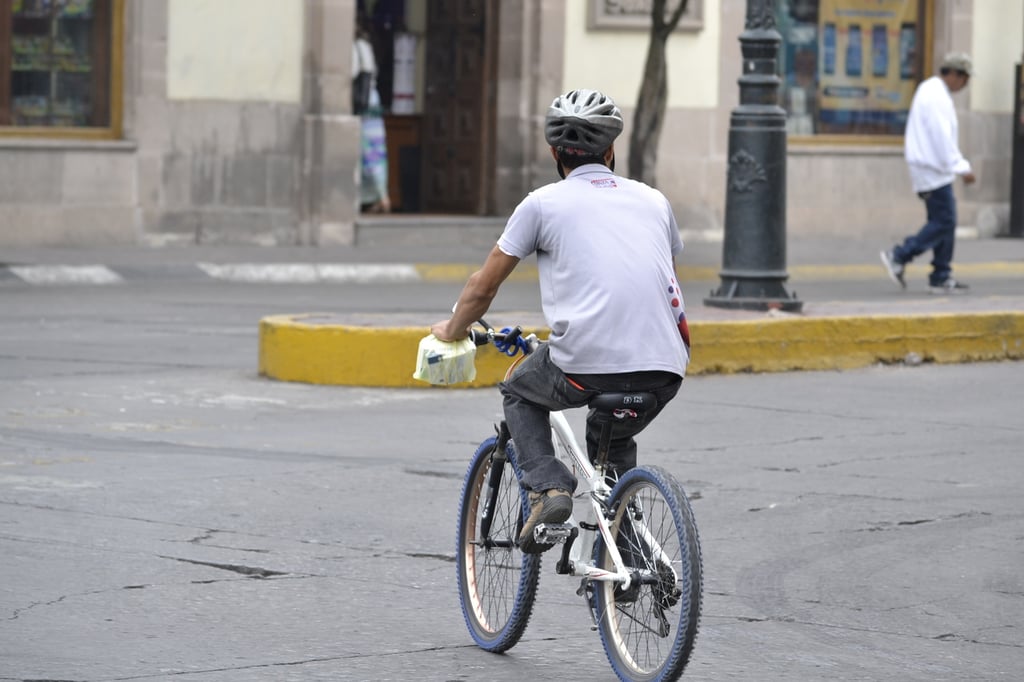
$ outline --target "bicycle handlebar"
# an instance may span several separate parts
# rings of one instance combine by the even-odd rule
[[[500,332],[496,332],[484,319],[478,321],[484,330],[471,329],[468,336],[476,346],[483,346],[492,343],[502,352],[511,357],[515,356],[521,349],[525,354],[531,351],[525,339],[522,338],[522,328],[518,325],[513,328],[503,328]]]

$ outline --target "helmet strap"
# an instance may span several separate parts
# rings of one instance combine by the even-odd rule
[[[558,174],[561,179],[565,179],[566,175],[563,167],[561,163],[556,159],[556,170]]]

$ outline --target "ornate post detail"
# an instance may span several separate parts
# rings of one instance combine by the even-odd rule
[[[778,104],[780,79],[777,74],[777,60],[781,37],[775,27],[775,0],[747,0],[745,29],[739,37],[743,59],[743,71],[739,79],[740,103],[731,114],[728,144],[728,169],[721,286],[704,301],[709,306],[760,310],[777,309],[796,312],[802,310],[802,302],[786,292],[786,222],[785,203],[786,181],[786,113]]]

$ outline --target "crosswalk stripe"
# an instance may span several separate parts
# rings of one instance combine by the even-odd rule
[[[9,270],[19,278],[31,284],[115,284],[123,281],[122,277],[108,267],[101,265],[83,265],[79,266],[61,265],[34,265],[32,266],[9,266]]]
[[[400,264],[231,264],[197,263],[198,267],[209,276],[216,279],[239,282],[300,283],[325,282],[397,282],[418,281],[420,276],[414,265]]]

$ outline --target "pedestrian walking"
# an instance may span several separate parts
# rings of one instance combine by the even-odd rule
[[[361,171],[360,204],[362,212],[375,213],[390,213],[391,205],[388,190],[388,164],[385,127],[381,100],[377,87],[378,69],[366,18],[360,18],[357,22],[357,29],[352,51],[352,85],[353,113],[361,117]]]
[[[905,133],[905,155],[913,189],[926,205],[926,222],[920,230],[892,248],[881,252],[881,259],[890,278],[905,289],[905,265],[924,252],[931,250],[933,254],[932,270],[929,276],[929,292],[937,294],[964,293],[969,287],[952,276],[952,267],[957,219],[953,182],[959,175],[967,185],[976,180],[969,163],[960,152],[958,144],[958,123],[952,95],[966,87],[972,74],[972,59],[965,53],[949,53],[942,61],[938,75],[930,77],[919,85],[912,100]]]

